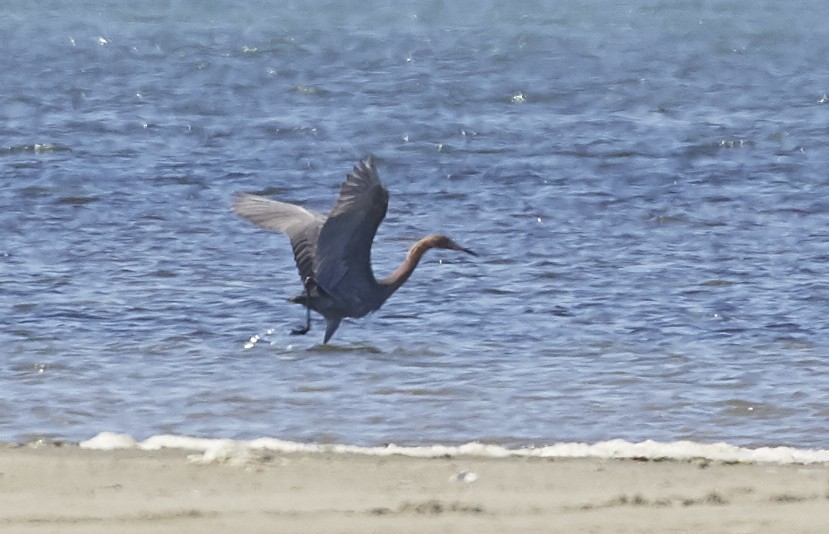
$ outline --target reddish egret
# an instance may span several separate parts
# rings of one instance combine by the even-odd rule
[[[371,247],[378,227],[386,214],[388,203],[388,191],[379,180],[373,159],[369,158],[357,164],[342,185],[339,197],[328,216],[299,206],[245,193],[236,193],[232,209],[240,216],[265,229],[286,234],[291,243],[304,291],[290,301],[306,306],[306,325],[291,332],[304,335],[310,328],[310,313],[312,309],[322,315],[327,324],[323,343],[328,342],[344,317],[361,317],[380,308],[387,299],[407,281],[426,251],[434,247],[460,251],[475,255],[472,251],[459,245],[444,235],[435,234],[422,238],[411,247],[403,263],[387,277],[377,281],[371,267]]]

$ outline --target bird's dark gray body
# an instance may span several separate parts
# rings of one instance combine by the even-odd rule
[[[240,216],[263,228],[286,234],[291,242],[298,270],[305,289],[303,293],[291,299],[322,315],[327,321],[324,343],[329,340],[344,317],[361,317],[380,308],[387,299],[409,276],[424,252],[433,247],[448,248],[472,253],[443,236],[429,236],[415,245],[403,265],[388,278],[378,281],[371,270],[371,248],[378,226],[386,215],[389,194],[378,177],[373,159],[369,158],[357,164],[342,184],[339,197],[328,216],[299,206],[245,193],[236,193],[232,209]],[[310,325],[310,318],[305,328],[297,333],[305,333]]]

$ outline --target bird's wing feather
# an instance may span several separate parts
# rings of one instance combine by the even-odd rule
[[[380,181],[372,157],[356,165],[341,187],[340,195],[320,232],[314,265],[317,283],[326,291],[346,301],[358,303],[376,283],[371,267],[371,247],[378,227],[385,216],[388,204],[388,192]]]
[[[292,246],[300,276],[303,281],[309,277],[314,277],[314,259],[316,255],[318,238],[326,218],[323,214],[303,208],[299,206],[245,193],[236,193],[232,207],[236,214],[265,229],[283,233],[288,236]]]

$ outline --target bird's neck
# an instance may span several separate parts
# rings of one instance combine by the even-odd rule
[[[428,242],[428,238],[424,238],[414,244],[409,250],[405,259],[398,268],[387,277],[379,281],[379,285],[384,288],[384,300],[390,296],[406,282],[418,264],[425,252],[432,248],[432,244]]]

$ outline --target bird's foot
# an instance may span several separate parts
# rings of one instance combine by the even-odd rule
[[[304,326],[298,327],[296,328],[291,330],[290,333],[292,335],[303,335],[307,334],[310,329],[310,326]]]

